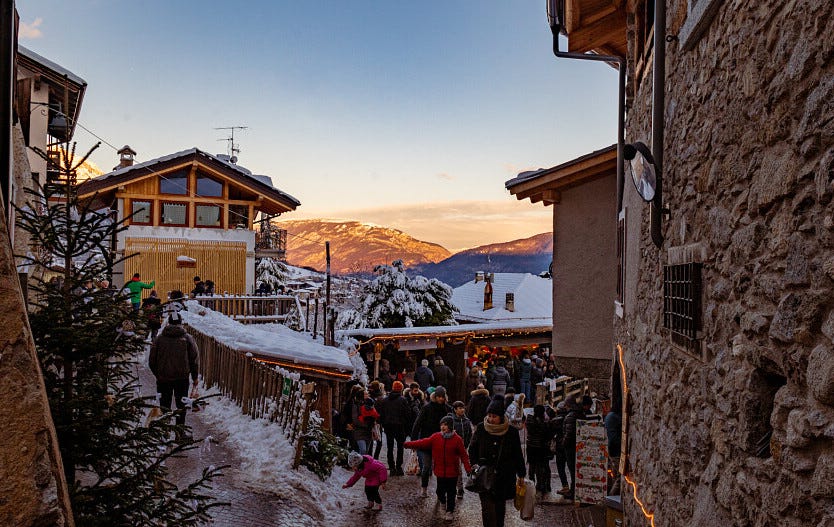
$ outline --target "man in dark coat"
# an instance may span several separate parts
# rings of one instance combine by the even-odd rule
[[[391,392],[379,402],[378,408],[380,415],[380,422],[385,432],[387,447],[387,460],[390,476],[397,476],[405,475],[402,468],[403,460],[403,444],[405,440],[407,427],[411,427],[413,420],[412,409],[407,399],[402,396],[403,384],[399,381],[394,381]],[[393,451],[395,442],[397,447],[397,454],[395,463]]]
[[[568,412],[564,419],[563,438],[563,445],[566,458],[567,467],[571,476],[571,482],[569,494],[565,494],[565,499],[573,499],[575,490],[576,441],[577,423],[578,420],[586,419],[593,402],[589,396],[584,396],[581,404],[572,399],[568,399]]]
[[[473,424],[476,426],[483,421],[486,416],[486,412],[487,408],[490,403],[490,395],[488,390],[482,385],[478,385],[476,389],[471,392],[471,398],[468,404],[466,412]]]
[[[493,395],[505,395],[507,388],[513,386],[510,374],[501,361],[496,367],[492,377],[492,387],[491,391]]]
[[[444,361],[439,357],[435,360],[434,367],[434,378],[436,386],[442,386],[451,391],[453,388],[452,384],[454,380],[454,374],[449,366],[445,365]]]
[[[430,398],[430,402],[422,408],[413,426],[411,434],[412,440],[427,438],[436,432],[440,431],[440,419],[454,412],[452,408],[446,401],[446,389],[440,385],[432,394]],[[427,489],[432,470],[431,451],[421,450],[417,454],[422,458],[421,471],[421,496],[427,496]]]
[[[533,415],[526,420],[527,438],[526,442],[527,462],[529,466],[529,476],[536,481],[536,490],[545,494],[551,492],[551,478],[550,461],[553,457],[549,445],[556,431],[556,422],[545,420],[545,409],[544,405],[536,404],[534,408]]]
[[[414,379],[419,385],[421,390],[424,392],[431,386],[435,384],[434,374],[428,366],[428,359],[423,359],[420,366],[415,370]]]
[[[412,382],[409,386],[409,388],[404,395],[404,397],[407,401],[411,409],[411,420],[406,428],[406,433],[410,434],[412,430],[414,422],[425,404],[426,404],[426,396],[420,389],[418,383]],[[411,437],[412,440],[417,438]]]
[[[160,406],[167,411],[171,411],[171,399],[173,395],[179,413],[176,418],[177,424],[184,425],[186,416],[186,407],[182,399],[188,396],[189,381],[189,373],[195,387],[198,383],[198,348],[196,342],[192,336],[186,332],[182,325],[182,316],[178,313],[172,313],[169,317],[168,324],[153,343],[151,347],[149,359],[149,366],[157,381],[157,393],[161,394],[160,401]]]

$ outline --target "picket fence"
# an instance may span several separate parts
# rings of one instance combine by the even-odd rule
[[[221,294],[219,295],[200,295],[193,299],[203,306],[223,314],[244,324],[255,323],[285,322],[293,308],[301,314],[301,306],[297,297],[292,295],[271,295],[267,296],[249,295],[233,295]]]
[[[256,360],[251,353],[246,353],[224,344],[186,324],[186,330],[196,339],[199,350],[199,371],[207,388],[217,386],[221,393],[239,405],[244,414],[278,424],[289,441],[296,445],[296,467],[300,458],[302,442],[298,440],[307,432],[309,416],[315,396],[315,383],[302,381],[297,374],[291,374],[285,370]]]

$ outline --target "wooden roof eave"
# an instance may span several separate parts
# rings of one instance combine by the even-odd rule
[[[624,58],[627,54],[627,29],[626,6],[624,0],[568,0],[565,5],[565,25],[564,32],[568,39],[568,51],[578,53],[586,53],[590,52],[602,55],[610,55]]]
[[[546,206],[552,204],[560,202],[562,191],[616,172],[617,151],[616,146],[605,149],[593,156],[585,156],[545,171],[530,180],[521,182],[508,187],[508,190],[520,200],[529,199],[534,203],[543,202]]]

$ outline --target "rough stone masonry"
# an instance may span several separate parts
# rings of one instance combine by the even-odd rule
[[[834,527],[834,203],[834,3],[821,0],[738,0],[723,2],[700,40],[686,52],[676,40],[667,43],[666,79],[664,200],[671,212],[663,224],[664,246],[658,250],[649,239],[649,208],[641,204],[627,181],[626,202],[639,230],[628,235],[638,270],[627,278],[637,280],[636,297],[623,318],[615,322],[616,341],[622,345],[629,389],[628,448],[629,469],[640,497],[659,525]],[[701,353],[691,353],[673,344],[663,325],[663,272],[676,248],[691,246],[703,266]],[[651,139],[651,74],[637,78],[633,58],[630,62],[627,141]],[[677,36],[688,15],[687,0],[667,1],[667,34]],[[629,525],[648,525],[628,486],[625,493]],[[638,19],[629,19],[632,49]]]

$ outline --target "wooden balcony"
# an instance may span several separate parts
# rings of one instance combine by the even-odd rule
[[[255,241],[255,254],[256,258],[270,257],[280,260],[284,260],[286,256],[287,238],[287,231],[283,229],[279,229],[272,227],[268,227],[255,231],[256,238]]]

